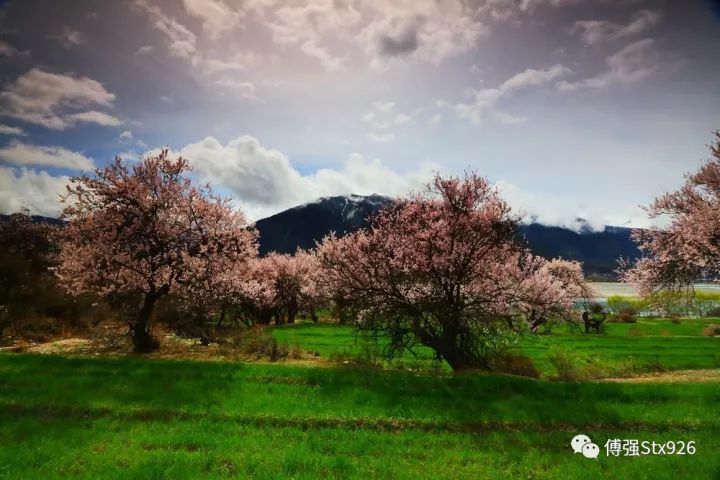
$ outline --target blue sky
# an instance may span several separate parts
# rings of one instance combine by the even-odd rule
[[[701,165],[712,130],[720,128],[720,21],[716,2],[653,0],[423,0],[380,1],[322,0],[300,2],[272,0],[132,0],[115,2],[10,0],[0,3],[0,211],[7,213],[25,206],[44,215],[58,214],[57,195],[70,176],[104,165],[117,154],[131,160],[165,146],[191,160],[197,180],[209,181],[255,219],[321,196],[347,193],[401,195],[420,187],[435,171],[455,175],[472,168],[495,182],[514,207],[540,222],[575,227],[580,217],[594,225],[647,225],[639,205],[680,184],[684,173]]]

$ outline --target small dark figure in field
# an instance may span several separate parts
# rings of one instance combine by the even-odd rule
[[[599,318],[595,317],[595,311],[592,316],[587,310],[582,313],[582,318],[585,328],[585,333],[590,333],[591,329],[595,329],[595,333],[600,334],[601,327],[606,318],[606,313],[602,312],[598,313],[602,316]]]

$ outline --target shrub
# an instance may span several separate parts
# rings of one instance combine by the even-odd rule
[[[254,328],[249,330],[242,336],[238,339],[240,343],[239,348],[244,354],[256,356],[258,358],[267,358],[272,361],[276,361],[288,357],[290,352],[287,345],[279,343],[272,335],[262,328]]]
[[[644,363],[636,363],[634,357],[631,356],[620,368],[616,370],[615,375],[619,377],[629,377],[641,374],[664,372],[668,369],[661,363],[659,355],[656,355],[653,361],[651,361]]]
[[[590,313],[595,314],[599,314],[603,313],[604,309],[604,307],[600,304],[595,302],[591,302],[588,306],[588,309]]]
[[[625,323],[636,323],[637,321],[635,318],[636,312],[634,308],[630,307],[623,307],[620,311],[617,317],[620,322]]]
[[[705,312],[705,317],[720,317],[720,306],[712,308]]]
[[[720,325],[718,324],[712,324],[707,326],[703,329],[702,334],[704,336],[720,336]]]
[[[597,379],[605,377],[609,374],[604,369],[588,359],[584,360],[571,357],[564,349],[555,349],[549,354],[548,359],[557,371],[557,376],[553,379],[563,381],[577,381]]]
[[[489,362],[491,371],[533,378],[539,378],[540,374],[531,359],[526,355],[504,352],[490,358]]]

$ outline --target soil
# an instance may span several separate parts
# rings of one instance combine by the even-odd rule
[[[623,378],[609,378],[601,381],[607,382],[630,383],[672,383],[705,382],[720,382],[720,369],[707,369],[705,370],[683,370],[645,374],[638,376]]]

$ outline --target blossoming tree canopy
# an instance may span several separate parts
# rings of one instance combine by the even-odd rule
[[[154,342],[148,330],[152,311],[157,300],[167,293],[179,293],[191,286],[198,296],[213,288],[212,280],[219,269],[229,271],[256,256],[256,231],[248,227],[244,216],[230,207],[228,201],[213,195],[209,188],[197,188],[185,175],[189,170],[188,161],[182,158],[171,159],[167,150],[155,156],[148,156],[138,163],[129,165],[118,158],[106,168],[96,170],[94,175],[85,175],[72,178],[65,195],[63,217],[69,221],[63,233],[58,274],[72,293],[93,292],[101,295],[122,294],[138,295],[141,299],[137,315],[131,327],[135,351],[146,351],[153,348]]]
[[[268,324],[274,316],[276,324],[293,323],[298,313],[304,313],[316,321],[316,310],[322,305],[324,297],[319,287],[319,278],[322,274],[315,253],[298,249],[295,255],[281,254],[273,252],[262,258],[254,259],[243,278],[239,290],[240,297],[245,301],[245,310],[251,323]]]
[[[573,295],[547,267],[544,259],[532,256],[517,240],[517,217],[487,180],[474,174],[467,174],[464,179],[436,177],[425,192],[396,202],[373,218],[369,228],[338,238],[331,235],[324,240],[318,252],[325,273],[323,279],[335,296],[343,299],[353,311],[358,327],[390,339],[386,352],[390,357],[419,343],[429,346],[455,369],[487,367],[488,356],[502,346],[511,333],[522,329],[534,308],[543,315],[553,312],[570,311]]]
[[[654,228],[636,231],[632,233],[643,255],[635,264],[621,272],[623,281],[633,284],[641,295],[647,295],[657,290],[682,290],[689,287],[698,279],[720,280],[720,130],[715,135],[715,144],[710,146],[711,158],[696,172],[687,176],[684,184],[679,190],[662,195],[646,208],[650,218],[665,218],[669,220],[668,228]]]

